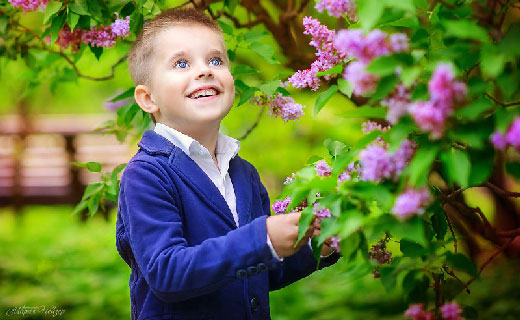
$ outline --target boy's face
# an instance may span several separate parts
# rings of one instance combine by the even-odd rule
[[[221,34],[205,26],[192,24],[174,26],[160,33],[156,39],[151,84],[151,97],[159,110],[155,114],[157,121],[163,123],[181,131],[187,131],[201,126],[214,125],[219,125],[220,121],[229,111],[233,103],[235,94],[234,80],[230,72],[226,48]]]

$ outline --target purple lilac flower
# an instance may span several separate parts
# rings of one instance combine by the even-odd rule
[[[277,117],[281,117],[283,121],[287,122],[289,120],[295,120],[299,118],[304,114],[303,109],[306,106],[299,104],[295,103],[294,99],[291,97],[284,96],[279,92],[278,95],[268,103],[270,115]]]
[[[395,89],[393,93],[388,97],[381,101],[381,105],[388,107],[386,118],[391,124],[397,123],[400,118],[407,113],[410,100],[410,94],[403,84],[399,84]]]
[[[315,163],[315,168],[317,175],[323,177],[330,176],[332,171],[332,169],[327,163],[325,160],[321,160]]]
[[[390,35],[390,43],[391,51],[394,52],[408,52],[409,50],[409,43],[407,35],[403,33],[397,33]]]
[[[358,61],[354,61],[349,64],[345,69],[344,75],[344,79],[350,82],[353,88],[353,93],[356,95],[362,95],[367,94],[372,92],[376,89],[378,82],[380,78],[377,76],[372,74],[365,71],[365,65]]]
[[[444,113],[443,110],[436,107],[429,101],[425,101],[421,102],[415,102],[409,106],[408,110],[414,119],[417,125],[421,130],[430,132],[433,139],[438,139],[443,135],[447,114]]]
[[[367,64],[375,58],[381,56],[390,54],[393,52],[402,52],[408,50],[408,41],[405,34],[397,34],[389,37],[385,32],[377,29],[370,32],[364,37],[362,30],[358,29],[348,29],[346,30],[340,30],[334,40],[334,45],[337,51],[345,56],[354,57],[363,63]]]
[[[345,13],[349,13],[348,14],[349,19],[353,21],[357,20],[357,16],[355,11],[356,3],[352,1],[348,0],[318,0],[315,6],[318,12],[323,12],[324,10],[328,11],[329,15],[337,18],[342,17]]]
[[[37,10],[41,5],[44,9],[49,1],[50,0],[8,0],[14,8],[18,8],[19,7],[23,9],[24,13],[28,11],[33,11]]]
[[[444,320],[460,320],[464,319],[459,315],[462,311],[457,302],[454,301],[450,303],[445,303],[445,304],[441,306],[440,311]]]
[[[413,320],[431,320],[435,319],[435,316],[429,311],[427,311],[423,310],[424,305],[422,304],[411,304],[407,310],[406,311],[404,316]]]
[[[329,218],[332,216],[330,210],[327,208],[325,208],[319,209],[319,203],[314,203],[314,215],[318,218],[320,219]]]
[[[334,249],[335,249],[335,251],[339,253],[340,251],[340,238],[338,236],[334,236],[329,239],[329,246]]]
[[[286,197],[284,200],[280,201],[275,201],[272,205],[271,207],[275,214],[280,214],[285,213],[286,210],[292,199],[291,197]]]
[[[506,133],[505,137],[505,141],[519,152],[520,152],[520,116],[517,116],[513,121]]]
[[[498,131],[496,131],[491,135],[490,140],[495,148],[495,149],[503,151],[506,147],[507,146],[506,143],[505,136]]]
[[[376,122],[370,120],[365,122],[362,125],[362,132],[365,134],[367,134],[371,132],[372,131],[376,130],[384,132],[388,131],[391,128],[387,126],[385,127],[384,127]]]
[[[130,21],[130,17],[128,16],[124,19],[119,19],[119,17],[110,25],[112,33],[119,37],[124,37],[128,35],[129,35],[130,31],[129,23]]]
[[[422,188],[420,189],[409,189],[399,195],[392,209],[393,214],[400,219],[406,219],[414,215],[422,215],[424,212],[424,206],[429,202],[430,198],[429,193],[427,188]]]
[[[388,156],[388,152],[384,147],[374,144],[368,146],[360,152],[359,159],[360,164],[362,169],[361,174],[361,179],[367,181],[372,181],[376,182],[382,180],[386,178],[391,178],[393,174],[394,170],[394,166],[391,157]]]
[[[288,81],[291,83],[293,87],[298,88],[303,88],[307,87],[311,88],[311,90],[315,91],[319,88],[320,80],[319,78],[315,76],[315,72],[314,74],[311,69],[307,69],[303,70],[298,70],[295,74],[288,78]]]
[[[454,81],[455,77],[454,73],[450,64],[440,63],[436,68],[428,84],[431,101],[446,113],[450,115],[456,102],[464,101],[467,91],[466,85],[461,82]]]
[[[416,143],[412,141],[405,139],[401,144],[398,150],[396,150],[392,156],[394,163],[394,170],[393,175],[395,180],[399,176],[409,162],[413,155],[415,151],[416,147]]]
[[[295,173],[291,173],[293,174],[290,177],[286,177],[286,178],[283,184],[285,185],[290,183],[290,182],[294,181],[295,177]]]
[[[344,181],[347,181],[352,180],[352,176],[355,172],[359,177],[359,174],[361,171],[360,165],[353,162],[350,162],[347,167],[338,177],[338,183],[340,183]]]

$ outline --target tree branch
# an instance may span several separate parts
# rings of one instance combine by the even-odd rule
[[[517,198],[520,197],[520,192],[512,192],[505,190],[504,190],[493,184],[489,182],[485,182],[484,185],[498,194],[505,197],[513,197]]]
[[[247,130],[242,136],[238,138],[238,140],[242,140],[246,138],[257,126],[262,116],[265,111],[266,107],[262,106],[257,118],[251,127],[247,129]]]
[[[508,103],[502,102],[498,100],[494,97],[487,93],[486,94],[487,98],[488,97],[496,103],[501,105],[505,107],[515,106],[516,105],[520,105],[520,101],[512,102]]]
[[[450,230],[453,238],[454,240],[454,253],[457,253],[458,245],[458,244],[454,231],[452,224],[445,210],[443,210],[445,216]]]

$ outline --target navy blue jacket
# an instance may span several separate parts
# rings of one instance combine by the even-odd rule
[[[269,198],[256,170],[251,164],[237,156],[230,161],[229,172],[235,191],[240,228],[236,227],[230,210],[217,188],[199,166],[180,149],[153,131],[147,130],[139,144],[140,149],[128,164],[121,179],[116,228],[116,244],[119,254],[131,268],[130,291],[132,319],[146,320],[155,319],[270,319],[269,308],[269,291],[282,288],[312,273],[316,268],[316,261],[309,246],[305,245],[295,254],[286,258],[281,262],[274,258],[267,243],[266,218],[270,213]],[[339,258],[338,253],[321,260],[320,268],[334,264]]]

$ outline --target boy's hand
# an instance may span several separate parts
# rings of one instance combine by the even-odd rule
[[[322,246],[321,255],[323,257],[325,257],[331,254],[336,250],[330,246],[330,239],[333,237],[329,237],[331,238],[327,238],[324,242],[324,245]],[[314,227],[314,231],[312,237],[313,238],[320,235],[321,225],[321,219],[315,219],[313,222],[312,226]]]
[[[267,218],[266,223],[267,231],[274,249],[279,257],[282,258],[292,255],[298,251],[301,247],[303,245],[307,243],[314,232],[314,227],[312,223],[304,236],[296,246],[294,247],[298,237],[298,224],[301,214],[294,212],[295,213],[282,214],[271,216]]]

